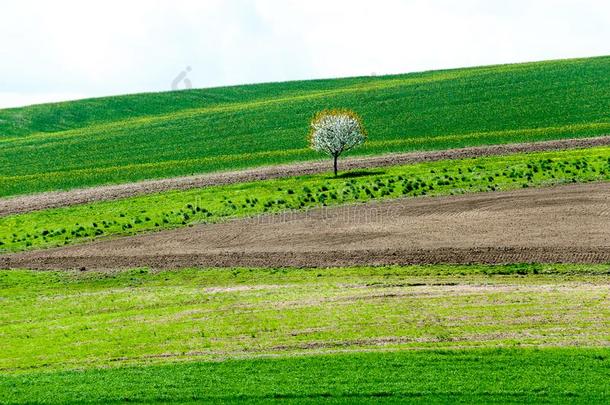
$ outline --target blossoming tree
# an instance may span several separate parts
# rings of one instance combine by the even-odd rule
[[[312,120],[309,136],[310,147],[316,151],[325,153],[332,157],[334,162],[334,174],[337,175],[338,169],[338,157],[344,152],[348,151],[365,142],[367,138],[367,134],[360,117],[354,111],[343,109],[337,109],[333,110],[325,110],[316,114]]]

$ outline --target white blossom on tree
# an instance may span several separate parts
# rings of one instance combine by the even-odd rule
[[[312,119],[309,137],[310,147],[316,151],[325,153],[333,158],[334,166],[334,174],[337,175],[338,167],[338,157],[343,153],[365,142],[367,134],[360,117],[354,112],[350,110],[326,110],[319,113]]]

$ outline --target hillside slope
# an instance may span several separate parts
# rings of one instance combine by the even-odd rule
[[[316,110],[332,107],[352,108],[362,115],[371,135],[369,144],[354,153],[365,154],[439,149],[488,144],[587,136],[610,133],[610,56],[593,58],[439,71],[392,76],[292,82],[112,97],[0,110],[0,196],[192,174],[314,159],[318,156],[306,148],[305,136],[309,119]]]

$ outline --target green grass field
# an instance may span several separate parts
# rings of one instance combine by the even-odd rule
[[[604,347],[610,342],[608,265],[513,265],[509,266],[429,266],[310,269],[191,269],[155,272],[144,269],[110,273],[0,271],[0,337],[3,345],[0,360],[0,402],[167,402],[261,400],[352,402],[478,402],[482,403],[543,402],[603,403],[609,399],[610,350]]]
[[[362,115],[370,134],[370,143],[353,153],[372,154],[588,136],[610,133],[610,56],[593,58],[450,70],[391,76],[293,82],[114,97],[0,110],[0,196],[123,182],[314,159],[319,156],[308,150],[305,139],[310,118],[318,110],[335,107],[352,108]]]
[[[173,191],[112,201],[32,212],[0,218],[0,251],[14,251],[70,244],[102,237],[134,234],[139,232],[178,227],[198,223],[210,223],[228,219],[289,210],[302,210],[322,206],[364,202],[376,199],[429,196],[500,190],[575,182],[610,180],[610,147],[593,148],[432,162],[347,173],[342,177],[335,178],[327,174],[286,178],[181,191]]]
[[[602,404],[610,401],[610,393],[607,382],[610,378],[610,349],[563,348],[535,350],[529,349],[429,351],[343,354],[272,359],[232,360],[221,362],[201,362],[126,368],[28,374],[16,376],[4,376],[0,380],[0,391],[4,396],[0,402],[8,404],[15,403],[187,403],[371,403],[452,403],[513,404],[522,403]]]
[[[328,268],[133,269],[113,272],[0,270],[0,403],[273,403],[610,403],[610,265],[515,264],[511,265],[446,265]],[[309,118],[324,108],[352,108],[364,118],[371,140],[353,153],[362,155],[580,137],[610,133],[610,56],[592,58],[450,70],[399,75],[265,84],[102,98],[0,110],[0,197],[46,191],[318,159],[305,145]],[[0,254],[265,214],[395,198],[413,198],[610,180],[610,147],[594,148],[422,163],[349,172],[335,178],[328,173],[162,193],[0,217]]]

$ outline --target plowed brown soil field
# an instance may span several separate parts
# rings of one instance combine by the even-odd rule
[[[61,248],[0,256],[0,267],[25,267],[41,269],[108,269],[145,266],[160,268],[207,266],[305,266],[319,267],[370,264],[463,263],[518,263],[533,262],[610,263],[610,183],[590,183],[506,192],[470,194],[458,196],[408,199],[314,210],[306,212],[271,215],[210,225],[203,225]]]

